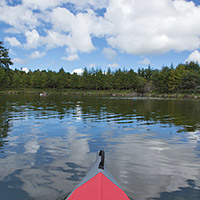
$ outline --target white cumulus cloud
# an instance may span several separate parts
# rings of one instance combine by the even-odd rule
[[[194,3],[181,0],[147,0],[149,1],[143,0],[111,0],[109,5],[105,14],[105,20],[110,21],[113,27],[111,35],[108,37],[107,41],[112,47],[117,48],[130,54],[157,54],[164,53],[171,50],[181,51],[186,50],[191,50],[200,47],[200,40],[199,36],[200,32],[200,11],[200,7],[196,7]]]
[[[198,50],[194,50],[196,51],[193,51],[185,61],[187,62],[191,62],[191,61],[200,63],[200,52]]]
[[[44,52],[35,51],[31,53],[30,58],[34,59],[39,58],[41,58],[45,56],[47,54]]]
[[[114,60],[115,59],[117,54],[116,51],[109,47],[108,48],[104,48],[103,51],[103,55],[104,53],[105,57],[111,60]]]
[[[12,46],[21,46],[21,43],[15,38],[17,37],[5,37],[5,41],[8,42],[10,42],[8,43]]]
[[[62,57],[63,60],[72,61],[79,59],[79,56],[76,54],[72,54],[65,57]]]
[[[61,4],[66,2],[66,0],[22,0],[24,6],[25,6],[31,9],[37,9],[42,10],[51,9],[61,5]]]
[[[92,23],[93,17],[93,11],[91,11],[84,13],[79,13],[75,15],[65,8],[62,8],[58,7],[53,10],[49,17],[53,26],[53,28],[55,32],[65,32],[66,35],[68,35],[68,41],[66,45],[70,48],[76,49],[77,51],[84,52],[89,52],[95,49],[93,45],[91,36],[92,32],[92,28],[93,22]]]
[[[25,49],[39,48],[41,46],[45,46],[47,50],[59,47],[63,47],[68,50],[66,59],[71,60],[77,59],[80,52],[89,53],[97,49],[92,38],[104,38],[109,46],[102,51],[112,60],[116,55],[116,51],[137,55],[152,54],[158,54],[165,53],[172,50],[179,51],[183,51],[188,50],[193,51],[200,48],[200,6],[195,6],[194,2],[183,0],[90,0],[35,0],[22,0],[21,4],[13,5],[7,4],[8,0],[2,0],[0,3],[0,21],[10,26],[1,31],[11,34],[19,33],[14,37],[10,36],[6,39],[12,46],[19,46],[19,38],[25,38],[26,42],[22,44]],[[103,14],[100,16],[96,9],[106,8]],[[73,5],[71,9],[65,5],[70,2]]]
[[[99,9],[103,8],[108,4],[109,0],[74,0],[41,0],[23,0],[23,4],[31,9],[36,9],[43,10],[55,8],[61,6],[66,3],[70,3],[75,5],[75,9],[80,10],[84,10],[89,8],[92,7],[95,9]]]
[[[104,8],[108,5],[109,1],[110,0],[80,0],[82,1],[78,0],[69,0],[69,2],[75,4],[77,8],[78,9],[82,9],[80,10],[91,8],[89,7],[93,7],[95,9],[99,9]]]
[[[26,31],[25,34],[27,43],[24,45],[26,49],[27,48],[37,48],[39,44],[40,37],[38,32],[36,31],[38,30],[33,29],[35,30],[30,31]]]
[[[21,68],[21,71],[23,71],[27,73],[29,72],[29,69],[25,67]]]
[[[75,69],[71,72],[73,73],[71,74],[76,73],[79,75],[83,75],[82,74],[84,70],[81,68],[77,69]]]
[[[9,28],[5,31],[7,32],[16,33],[24,33],[24,30],[31,29],[35,28],[35,27],[40,25],[39,19],[38,21],[39,16],[33,13],[32,11],[22,4],[19,4],[14,6],[10,6],[5,2],[7,1],[2,1],[2,2],[0,5],[0,21],[2,21],[11,26],[11,28]]]
[[[70,35],[69,37],[68,35],[61,33],[51,30],[48,30],[47,32],[47,36],[41,37],[40,38],[41,43],[45,45],[46,45],[47,49],[52,49],[54,48],[68,46],[69,44]]]

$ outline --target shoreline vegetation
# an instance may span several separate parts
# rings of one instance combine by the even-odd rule
[[[102,96],[123,96],[134,97],[138,96],[149,97],[176,98],[200,98],[200,65],[197,63],[192,62],[184,64],[180,64],[176,67],[173,66],[169,67],[166,66],[159,70],[151,68],[151,65],[146,68],[139,68],[137,72],[132,69],[128,70],[124,69],[117,69],[113,72],[109,67],[106,72],[99,68],[93,68],[89,69],[85,68],[82,74],[73,73],[65,72],[63,68],[62,68],[57,72],[49,70],[38,70],[25,72],[17,69],[13,70],[8,67],[0,67],[0,93],[15,94],[41,94],[41,96],[46,96],[46,94],[53,94],[58,93],[67,95]]]
[[[0,90],[0,95],[35,95],[46,96],[59,94],[61,95],[80,96],[102,96],[117,97],[148,97],[167,98],[171,98],[188,99],[186,98],[200,99],[200,94],[190,93],[192,94],[182,93],[168,93],[170,94],[165,93],[161,94],[162,93],[141,93],[129,90],[121,90],[123,91],[115,90],[93,90],[89,91],[81,90],[58,90],[46,89],[48,90],[34,89],[33,87],[33,89],[7,90]]]
[[[153,69],[150,65],[146,68],[139,68],[136,73],[133,68],[128,70],[125,68],[112,70],[109,67],[107,70],[103,70],[99,67],[95,68],[84,68],[83,73],[81,74],[66,72],[62,67],[58,72],[50,70],[46,70],[24,71],[23,68],[19,69],[11,69],[9,66],[13,64],[8,54],[10,52],[3,47],[3,42],[0,41],[0,94],[40,94],[40,96],[45,96],[48,94],[56,94],[58,93],[68,95],[80,95],[89,96],[93,95],[100,96],[125,96],[134,97],[139,96],[173,98],[200,98],[200,64],[193,62],[177,65],[176,67],[172,65],[170,67],[164,66],[160,69]]]

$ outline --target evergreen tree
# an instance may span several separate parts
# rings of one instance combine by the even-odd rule
[[[7,49],[3,46],[3,42],[1,40],[0,42],[0,68],[10,69],[9,68],[9,66],[13,64],[9,56],[8,49]]]
[[[0,88],[8,88],[10,87],[12,83],[11,84],[12,80],[12,70],[9,69],[9,66],[13,64],[9,56],[8,49],[7,49],[3,46],[3,42],[1,40],[0,43]]]
[[[155,70],[153,75],[152,77],[152,81],[154,86],[154,90],[156,90],[158,92],[164,93],[168,93],[169,91],[169,79],[171,71],[171,69],[170,68],[166,66],[167,67],[163,67],[161,71],[157,70]]]
[[[62,89],[67,88],[68,85],[67,84],[68,82],[67,81],[68,77],[67,79],[67,74],[65,72],[63,68],[61,68],[58,73],[57,76],[57,88],[58,88]]]

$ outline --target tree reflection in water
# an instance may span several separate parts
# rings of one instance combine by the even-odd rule
[[[196,200],[199,195],[199,168],[200,158],[199,137],[200,100],[188,100],[136,98],[87,97],[58,95],[43,97],[32,95],[0,95],[0,144],[1,148],[0,173],[0,189],[10,199],[10,194],[16,194],[27,199],[35,198],[42,199],[55,199],[70,192],[86,173],[95,158],[95,152],[101,148],[105,149],[108,153],[107,162],[109,168],[119,183],[132,199],[146,200],[153,199],[186,199],[190,196],[192,200]]]

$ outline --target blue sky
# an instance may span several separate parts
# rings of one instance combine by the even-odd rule
[[[4,46],[10,50],[10,55],[14,64],[11,68],[27,68],[33,70],[40,69],[53,70],[58,71],[62,66],[66,72],[73,72],[74,70],[93,67],[101,67],[104,71],[109,67],[113,70],[119,68],[134,69],[136,72],[139,67],[146,67],[150,64],[154,68],[160,69],[163,65],[167,65],[183,63],[187,61],[198,61],[200,64],[200,0],[191,1],[187,0],[106,0],[17,0],[0,0],[0,40],[4,42]]]

